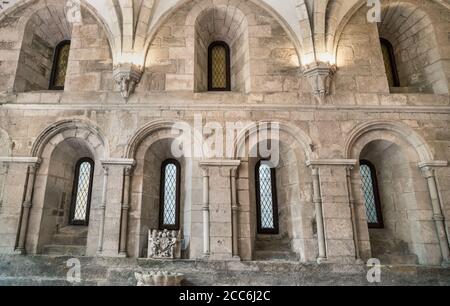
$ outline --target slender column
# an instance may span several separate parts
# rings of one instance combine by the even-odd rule
[[[232,203],[232,231],[233,253],[233,258],[237,259],[240,257],[239,248],[239,229],[238,225],[239,215],[239,206],[237,198],[237,166],[236,168],[232,168],[231,173],[231,195]]]
[[[104,233],[105,221],[106,206],[107,200],[107,188],[109,172],[109,168],[107,166],[103,166],[104,171],[104,175],[102,193],[102,200],[100,208],[100,226],[99,230],[98,249],[98,255],[101,255],[103,250]]]
[[[316,218],[317,227],[318,241],[319,252],[318,263],[326,261],[327,257],[326,252],[326,246],[323,215],[322,206],[322,200],[321,196],[320,183],[319,168],[314,166],[312,167],[313,185],[314,197],[313,201],[315,206]]]
[[[429,191],[432,204],[433,214],[433,220],[435,224],[440,246],[443,259],[444,263],[448,263],[450,259],[449,256],[449,247],[447,235],[445,227],[445,219],[443,214],[439,197],[435,174],[435,170],[430,166],[425,166],[420,168],[422,172],[427,181]]]
[[[4,195],[6,184],[7,176],[9,169],[9,165],[5,163],[1,163],[2,165],[2,171],[1,175],[4,176],[2,183],[0,187],[0,211],[3,204]]]
[[[22,205],[22,213],[20,223],[20,228],[17,246],[15,251],[20,254],[25,254],[26,250],[25,249],[26,237],[27,233],[29,216],[32,205],[32,198],[33,194],[34,186],[38,165],[37,163],[28,166],[27,181],[24,201]]]
[[[131,166],[127,166],[124,171],[124,187],[123,196],[122,209],[121,220],[120,241],[119,254],[122,256],[127,256],[127,238],[128,222],[128,218],[130,206],[129,202],[130,194],[130,187],[132,168]]]
[[[347,186],[349,202],[350,209],[353,234],[355,250],[355,257],[357,261],[361,261],[359,245],[359,240],[357,228],[356,215],[355,208],[356,204],[353,193],[352,186],[351,178],[352,174],[353,166],[347,166],[346,168]]]
[[[203,169],[203,248],[204,246],[203,253],[203,257],[209,257],[210,253],[210,216],[209,185],[209,172],[208,168],[204,167]]]

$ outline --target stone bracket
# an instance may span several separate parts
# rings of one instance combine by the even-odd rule
[[[114,67],[113,75],[115,82],[119,85],[121,94],[124,99],[128,99],[135,89],[137,84],[140,82],[143,72],[140,66],[135,65],[130,63],[126,63],[122,64],[119,64]]]
[[[328,95],[330,94],[331,90],[331,83],[335,74],[337,70],[336,65],[329,65],[331,64],[317,62],[307,66],[303,73],[308,80],[312,88],[314,96],[318,99],[319,102],[323,102]]]

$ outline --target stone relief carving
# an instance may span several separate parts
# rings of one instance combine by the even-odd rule
[[[148,254],[148,258],[159,259],[177,259],[181,258],[181,231],[174,231],[164,230],[160,231],[156,230],[149,230]]]

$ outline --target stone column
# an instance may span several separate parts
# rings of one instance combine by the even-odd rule
[[[135,162],[133,159],[110,159],[101,161],[104,168],[107,168],[107,177],[103,182],[107,187],[103,190],[104,194],[102,207],[105,211],[104,216],[103,234],[101,239],[102,241],[101,256],[110,257],[125,257],[127,254],[127,241],[128,237],[127,233],[130,204],[129,200],[130,196],[130,187],[131,175]]]
[[[319,253],[318,262],[320,263],[326,260],[327,257],[326,252],[326,244],[325,235],[323,214],[321,193],[320,186],[320,179],[319,168],[315,166],[312,166],[313,186],[314,199],[313,200],[315,208],[316,219],[318,240]]]
[[[0,188],[0,214],[3,203],[4,196],[6,184],[7,174],[8,176],[9,165],[5,163],[1,162],[0,161],[1,169],[1,173],[0,175],[3,176],[3,180],[1,185]]]
[[[130,201],[130,194],[131,178],[133,167],[131,166],[126,166],[124,170],[124,184],[122,208],[121,217],[120,242],[119,251],[119,255],[126,257],[127,255],[127,240],[128,222],[128,218],[130,206],[129,199]]]
[[[203,170],[203,195],[204,205],[203,209],[204,223],[204,255],[207,255],[209,260],[238,260],[238,232],[237,234],[238,215],[236,209],[233,213],[233,207],[237,209],[236,182],[236,173],[241,161],[237,160],[209,160],[200,162],[200,165]]]
[[[233,255],[233,259],[240,259],[239,246],[239,229],[238,225],[239,219],[239,205],[237,197],[237,167],[231,169],[231,188],[232,210],[232,221]]]
[[[32,205],[32,200],[36,175],[37,170],[39,166],[39,161],[28,166],[25,194],[24,200],[22,204],[22,213],[20,221],[19,233],[17,245],[15,252],[19,254],[26,254],[25,246],[27,233],[29,216]]]
[[[109,169],[107,166],[103,165],[104,173],[103,185],[102,190],[102,200],[100,208],[101,213],[100,214],[100,226],[99,230],[98,247],[97,252],[98,250],[98,255],[101,255],[103,250],[104,231],[105,225],[105,218],[107,199],[107,187],[108,183]]]
[[[348,192],[349,204],[351,216],[352,225],[354,242],[355,244],[355,257],[357,261],[361,261],[360,251],[359,246],[359,242],[357,225],[356,218],[356,212],[355,208],[356,202],[354,198],[353,190],[352,185],[351,179],[352,177],[352,171],[354,168],[354,166],[348,166],[346,167],[347,179],[347,188]]]
[[[209,198],[209,172],[208,168],[204,167],[202,168],[203,186],[203,205],[202,209],[203,213],[203,255],[206,259],[210,254],[210,221]]]
[[[436,179],[434,167],[445,166],[449,164],[446,162],[432,162],[430,163],[424,163],[419,165],[423,175],[427,179],[428,188],[431,200],[433,212],[433,220],[435,224],[436,229],[441,251],[443,259],[443,264],[448,265],[450,260],[449,255],[450,254],[447,233],[445,227],[445,219],[442,211]]]

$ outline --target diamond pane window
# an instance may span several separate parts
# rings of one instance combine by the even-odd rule
[[[72,198],[72,202],[70,222],[71,225],[79,225],[86,226],[88,225],[90,205],[92,190],[92,184],[93,176],[94,164],[92,160],[88,158],[84,158],[77,163],[75,171],[74,186]]]
[[[70,47],[70,41],[64,41],[56,46],[54,54],[54,59],[50,83],[50,90],[63,90],[64,88],[69,57]]]
[[[256,171],[256,187],[258,211],[257,213],[258,221],[258,234],[278,234],[278,214],[277,205],[275,173],[275,169],[272,168],[267,164],[261,161],[257,164]]]
[[[362,188],[365,204],[368,223],[370,228],[383,228],[383,223],[381,211],[381,207],[375,168],[371,162],[365,161],[361,161],[360,169],[360,173],[362,181]]]
[[[160,220],[160,228],[162,229],[179,230],[179,215],[180,211],[179,207],[180,199],[180,167],[179,163],[175,160],[169,160],[164,162],[162,168],[161,187]]]
[[[227,44],[223,42],[216,42],[211,44],[209,48],[208,63],[209,61],[208,70],[208,86],[210,91],[230,91],[231,87],[230,82],[230,50]]]

